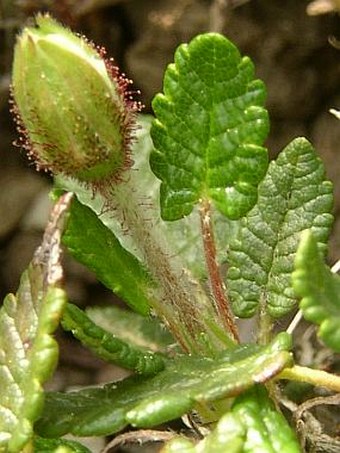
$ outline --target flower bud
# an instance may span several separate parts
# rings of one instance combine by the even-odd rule
[[[23,147],[28,150],[29,158],[34,160],[38,169],[44,169],[55,174],[60,173],[73,177],[95,188],[100,188],[113,182],[119,181],[122,172],[132,164],[129,151],[134,130],[136,113],[140,108],[140,104],[133,101],[128,87],[131,82],[121,75],[111,61],[104,58],[104,49],[98,50],[84,38],[75,35],[69,30],[63,27],[48,15],[37,15],[36,20],[36,27],[28,27],[24,29],[16,44],[14,57],[12,91],[14,99],[14,110],[19,131],[25,136],[21,140]]]

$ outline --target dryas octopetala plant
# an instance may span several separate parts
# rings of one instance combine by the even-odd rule
[[[175,436],[164,448],[163,452],[301,452],[295,435],[280,411],[281,397],[278,383],[284,380],[304,381],[339,391],[339,377],[295,364],[291,352],[293,327],[274,336],[275,321],[295,311],[299,303],[305,317],[319,326],[319,337],[333,350],[340,350],[338,279],[322,261],[332,220],[332,184],[326,179],[322,162],[306,138],[294,139],[271,164],[263,144],[270,129],[263,82],[255,78],[253,64],[224,36],[214,33],[203,34],[180,46],[165,73],[163,93],[157,94],[152,103],[155,115],[149,133],[150,119],[138,116],[141,105],[133,99],[129,82],[99,48],[69,31],[48,16],[37,15],[35,27],[26,27],[17,40],[13,68],[13,105],[22,144],[37,167],[51,172],[56,178],[55,197],[59,196],[41,247],[21,281],[31,289],[25,292],[22,285],[16,296],[5,301],[0,317],[6,335],[0,336],[3,368],[3,386],[12,397],[0,392],[0,408],[5,408],[0,444],[7,451],[57,451],[58,447],[76,451],[87,451],[84,447],[62,438],[66,434],[86,436],[117,434],[128,425],[145,429],[188,414],[192,428],[189,438]],[[131,370],[135,374],[121,381],[68,393],[44,393],[41,386],[55,367],[57,346],[50,337],[60,320],[63,327],[102,358]],[[63,242],[70,252],[134,310],[130,314],[114,307],[88,309],[84,312],[61,296],[60,237],[66,212]],[[254,318],[251,336],[239,319]],[[32,322],[11,325],[9,319],[24,318]],[[79,200],[68,193],[60,196],[60,189],[75,192]],[[13,343],[21,360],[13,358]],[[16,343],[19,337],[29,340]],[[307,427],[303,439],[308,439]]]

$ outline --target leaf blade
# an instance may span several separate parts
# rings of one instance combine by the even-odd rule
[[[164,453],[175,453],[183,451],[190,453],[223,453],[227,451],[231,453],[300,453],[299,445],[292,430],[282,415],[277,411],[269,398],[267,393],[264,387],[258,385],[236,398],[231,411],[222,416],[213,431],[208,434],[202,441],[195,445],[187,439],[183,438],[176,438],[167,443],[164,449]]]
[[[332,273],[323,260],[318,250],[316,241],[310,230],[303,233],[295,261],[295,269],[292,276],[294,289],[301,299],[300,306],[304,316],[307,320],[319,325],[318,335],[325,343],[329,347],[335,351],[340,353],[340,277]]]
[[[242,424],[246,427],[247,434],[242,452],[247,453],[298,453],[301,451],[297,440],[294,433],[281,413],[277,411],[264,386],[256,386],[238,397],[233,404],[232,413],[240,419]]]
[[[220,211],[228,217],[235,219],[245,214],[256,203],[257,193],[257,185],[264,175],[267,167],[267,154],[262,144],[268,132],[268,123],[267,112],[263,107],[265,95],[263,82],[254,79],[254,68],[248,57],[241,58],[237,48],[220,34],[208,33],[195,38],[187,45],[180,45],[175,54],[175,63],[168,66],[164,79],[164,93],[156,96],[152,104],[156,117],[151,130],[151,135],[156,149],[151,153],[150,161],[152,170],[162,182],[160,191],[161,211],[163,220],[176,220],[188,215],[201,197],[207,197],[213,200]]]
[[[111,434],[120,430],[129,424],[138,427],[150,427],[178,417],[190,410],[198,403],[210,402],[219,399],[236,395],[250,387],[256,382],[264,382],[280,372],[282,368],[289,366],[291,358],[288,350],[290,346],[290,337],[283,333],[269,345],[262,347],[251,345],[240,347],[233,352],[225,351],[215,359],[183,355],[169,362],[164,370],[152,377],[134,376],[118,383],[109,384],[101,388],[91,389],[66,394],[56,393],[48,394],[43,417],[37,424],[38,433],[46,437],[55,437],[71,432],[76,435],[92,435]]]
[[[299,138],[294,140],[286,147],[275,161],[271,162],[266,176],[260,185],[258,203],[240,222],[241,226],[238,237],[230,244],[229,262],[230,266],[227,276],[229,292],[235,314],[241,317],[252,317],[260,305],[274,317],[280,317],[289,312],[296,304],[295,294],[290,280],[294,265],[294,258],[298,245],[300,232],[310,227],[316,235],[320,248],[325,249],[333,217],[330,213],[332,208],[332,184],[325,179],[322,161],[316,156],[313,146],[305,139]]]
[[[110,333],[94,323],[84,312],[74,305],[68,303],[62,321],[62,325],[64,330],[72,332],[74,336],[95,353],[99,357],[111,363],[113,363],[141,374],[152,374],[156,373],[164,368],[164,361],[161,355],[157,353],[153,353],[149,350],[138,347]]]

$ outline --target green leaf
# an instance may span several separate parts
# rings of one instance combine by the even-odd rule
[[[58,356],[58,347],[52,335],[56,329],[66,301],[66,295],[60,286],[62,277],[62,271],[60,263],[60,238],[65,215],[70,201],[70,194],[65,194],[55,206],[45,232],[42,244],[37,250],[28,268],[22,275],[19,288],[16,295],[10,294],[5,298],[3,306],[0,311],[0,451],[13,452],[22,451],[23,447],[30,441],[33,433],[33,424],[40,414],[43,403],[43,392],[42,385],[51,375],[55,367]]]
[[[302,235],[295,262],[295,270],[292,277],[294,290],[301,298],[300,307],[306,319],[320,326],[318,334],[325,344],[337,352],[340,352],[340,277],[332,272],[324,262],[322,257],[319,252],[315,238],[311,231],[306,231]]]
[[[164,94],[157,94],[152,104],[156,117],[151,130],[151,135],[156,149],[151,155],[151,167],[158,178],[162,181],[160,198],[162,218],[166,220],[176,220],[191,213],[195,204],[202,198],[208,198],[214,201],[217,208],[226,216],[233,219],[239,218],[252,208],[257,198],[257,186],[264,176],[267,166],[267,152],[262,146],[269,130],[267,112],[263,106],[265,98],[265,89],[262,81],[254,79],[254,66],[248,57],[241,57],[236,47],[223,36],[215,33],[209,33],[195,37],[189,44],[179,46],[175,54],[175,63],[168,66],[164,79]]]
[[[240,222],[241,226],[238,236],[230,243],[228,282],[229,293],[235,314],[240,317],[252,317],[260,305],[274,317],[282,317],[297,304],[290,277],[294,267],[294,259],[298,246],[301,231],[310,227],[324,252],[333,218],[331,214],[333,199],[331,182],[325,180],[324,164],[316,155],[312,146],[305,138],[297,138],[290,143],[270,165],[266,176],[259,186],[259,196],[257,205]]]
[[[294,433],[281,413],[277,411],[264,386],[256,386],[240,396],[236,400],[232,409],[232,413],[239,418],[242,424],[246,427],[247,433],[242,452],[245,453],[298,453],[301,451],[297,440]]]
[[[117,364],[123,367],[134,371],[140,374],[152,374],[156,373],[164,368],[164,361],[160,354],[153,353],[144,348],[137,348],[133,343],[125,341],[96,325],[84,312],[74,305],[68,303],[62,321],[63,328],[68,331],[72,331],[73,335],[98,356],[108,362]]]
[[[136,427],[151,427],[179,417],[198,405],[237,395],[255,383],[264,382],[270,379],[290,364],[291,358],[289,351],[291,338],[283,332],[268,346],[247,345],[239,347],[233,351],[224,351],[214,359],[202,357],[183,355],[168,361],[166,368],[155,376],[134,376],[113,384],[108,384],[100,388],[92,388],[70,393],[51,393],[47,395],[44,413],[36,426],[40,435],[47,437],[57,437],[70,432],[76,435],[107,435],[117,432],[129,424]]]
[[[83,205],[75,198],[72,203],[67,227],[63,236],[63,242],[74,257],[80,262],[93,271],[101,282],[124,300],[133,309],[143,314],[147,314],[149,310],[148,288],[153,284],[151,278],[143,266],[131,253],[124,249],[113,233],[105,226],[94,212],[88,207]]]
[[[103,307],[99,306],[88,307],[85,312],[93,322],[110,333],[116,335],[124,341],[129,342],[135,346],[147,349],[156,352],[165,353],[170,346],[173,349],[175,341],[171,335],[164,326],[160,324],[157,318],[146,317],[130,311],[123,310],[115,306],[112,305]]]
[[[75,441],[64,439],[47,439],[36,436],[34,439],[34,453],[91,453],[91,451],[86,447]]]
[[[301,451],[294,433],[283,416],[276,410],[274,405],[268,396],[266,389],[262,386],[256,386],[238,397],[232,407],[232,411],[224,415],[219,421],[215,429],[199,443],[195,445],[186,439],[175,439],[169,442],[161,453],[180,453],[184,452],[193,453],[273,453],[298,453]]]

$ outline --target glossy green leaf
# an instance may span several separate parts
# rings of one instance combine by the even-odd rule
[[[297,138],[284,149],[275,161],[271,162],[266,177],[260,185],[258,202],[245,218],[240,221],[241,225],[238,236],[230,244],[228,280],[229,293],[235,314],[241,317],[251,317],[260,305],[274,317],[283,316],[295,306],[296,300],[290,278],[294,267],[294,259],[298,246],[301,231],[310,227],[324,252],[333,218],[331,214],[333,198],[331,182],[326,180],[323,163],[316,155],[312,146],[305,138]]]
[[[66,230],[63,236],[63,242],[74,257],[80,262],[93,271],[101,282],[119,296],[132,308],[140,313],[147,314],[149,310],[148,288],[152,285],[151,278],[143,266],[131,253],[124,249],[118,240],[110,230],[105,226],[94,212],[88,207],[82,204],[75,198],[72,203]]]
[[[176,418],[193,409],[196,405],[237,395],[255,383],[264,382],[270,379],[291,363],[290,349],[290,337],[283,332],[271,344],[262,347],[254,345],[241,346],[233,351],[224,351],[214,359],[205,357],[183,355],[168,361],[166,368],[154,376],[134,376],[119,382],[105,385],[104,387],[85,389],[78,392],[62,393],[51,393],[47,395],[44,413],[37,426],[39,434],[45,437],[56,437],[70,432],[76,435],[106,435],[119,431],[129,424],[136,427],[150,427]]]
[[[237,416],[247,431],[245,442],[241,453],[298,453],[301,451],[297,440],[293,431],[281,413],[277,411],[264,386],[256,386],[247,392],[239,396],[234,403],[232,410],[233,415]]]
[[[274,405],[268,396],[266,389],[262,386],[256,386],[238,397],[233,405],[232,410],[221,418],[217,424],[216,428],[201,441],[195,445],[187,439],[179,438],[173,440],[168,443],[161,453],[226,453],[298,453],[301,451],[297,440],[292,430],[283,416],[276,410]]]
[[[16,295],[10,294],[5,298],[4,303],[0,311],[0,451],[13,452],[19,452],[31,440],[33,432],[33,424],[40,414],[44,398],[42,385],[50,376],[56,366],[58,355],[58,347],[52,335],[57,326],[66,301],[66,295],[60,286],[62,277],[62,270],[60,264],[60,240],[65,216],[70,200],[70,194],[65,194],[55,206],[45,232],[42,244],[37,250],[28,268],[22,275],[19,288]]]
[[[196,37],[187,45],[180,45],[176,52],[174,64],[170,64],[165,72],[164,83],[164,94],[157,94],[152,103],[156,118],[150,131],[156,149],[151,155],[151,168],[162,182],[160,195],[162,218],[166,220],[176,220],[191,213],[195,204],[202,198],[210,198],[224,215],[233,219],[239,218],[255,205],[257,197],[257,186],[264,176],[267,166],[267,152],[262,145],[268,133],[268,121],[267,112],[264,108],[265,90],[262,81],[254,79],[254,66],[248,57],[241,57],[236,47],[223,36],[215,33],[208,33]]]
[[[165,327],[161,325],[157,318],[146,317],[130,311],[124,310],[112,305],[103,307],[99,306],[87,307],[86,312],[87,316],[98,326],[123,340],[132,344],[137,347],[144,348],[154,352],[160,352],[165,353],[170,346],[173,351],[175,341]]]
[[[84,312],[74,305],[68,303],[62,321],[62,325],[65,330],[69,331],[86,346],[93,351],[96,355],[105,360],[136,372],[140,374],[154,374],[164,368],[164,361],[159,353],[153,353],[145,348],[137,347],[133,342],[133,335],[130,335],[130,342],[125,341],[96,325]]]
[[[293,273],[293,286],[298,296],[301,297],[300,307],[306,319],[320,326],[318,333],[321,339],[331,348],[337,352],[340,352],[340,277],[332,273],[320,255],[314,235],[310,231],[306,231],[302,235],[295,262],[295,270]]]
[[[89,449],[78,442],[65,439],[61,438],[62,439],[47,439],[39,437],[34,437],[34,453],[92,453]]]

